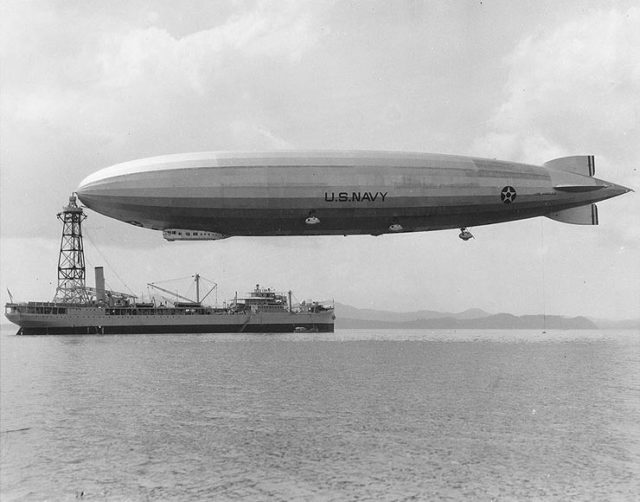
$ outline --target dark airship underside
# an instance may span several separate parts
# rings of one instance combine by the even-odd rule
[[[241,153],[217,152],[170,155],[123,163],[98,171],[82,181],[76,193],[86,206],[100,213],[138,226],[162,231],[167,240],[219,239],[231,236],[381,234],[461,228],[466,236],[463,228],[541,216],[573,224],[597,224],[596,202],[625,193],[630,189],[594,178],[594,161],[592,156],[565,157],[548,162],[541,166],[477,158],[438,154],[352,151],[347,152],[305,151],[296,152]]]

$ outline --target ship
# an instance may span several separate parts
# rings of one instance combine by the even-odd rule
[[[200,275],[195,273],[196,298],[192,299],[169,291],[153,283],[147,285],[175,296],[174,300],[164,296],[161,301],[138,301],[137,296],[106,289],[103,267],[95,267],[95,287],[86,286],[86,274],[82,233],[82,223],[86,217],[74,193],[58,217],[63,223],[63,227],[58,266],[58,286],[53,300],[49,302],[14,302],[12,297],[5,307],[5,317],[19,327],[17,335],[102,334],[214,333],[276,333],[299,332],[334,332],[334,302],[306,301],[293,304],[291,291],[283,293],[258,285],[244,297],[237,296],[220,307],[203,304],[208,294],[200,299]]]

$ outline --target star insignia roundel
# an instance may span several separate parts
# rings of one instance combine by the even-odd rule
[[[506,186],[502,189],[501,194],[501,199],[503,203],[508,204],[512,203],[515,199],[516,197],[516,193],[515,189],[511,186]]]

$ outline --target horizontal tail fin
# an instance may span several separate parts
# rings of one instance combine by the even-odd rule
[[[545,163],[544,166],[555,170],[569,172],[585,176],[594,176],[595,172],[595,161],[594,156],[590,155],[585,156],[571,156],[554,159]]]
[[[598,225],[598,214],[597,207],[594,203],[589,205],[583,206],[568,209],[551,213],[546,215],[549,218],[560,222],[579,225]]]

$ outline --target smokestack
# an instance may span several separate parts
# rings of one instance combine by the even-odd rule
[[[105,301],[105,285],[104,272],[103,267],[95,267],[95,277],[96,299],[98,302]]]

